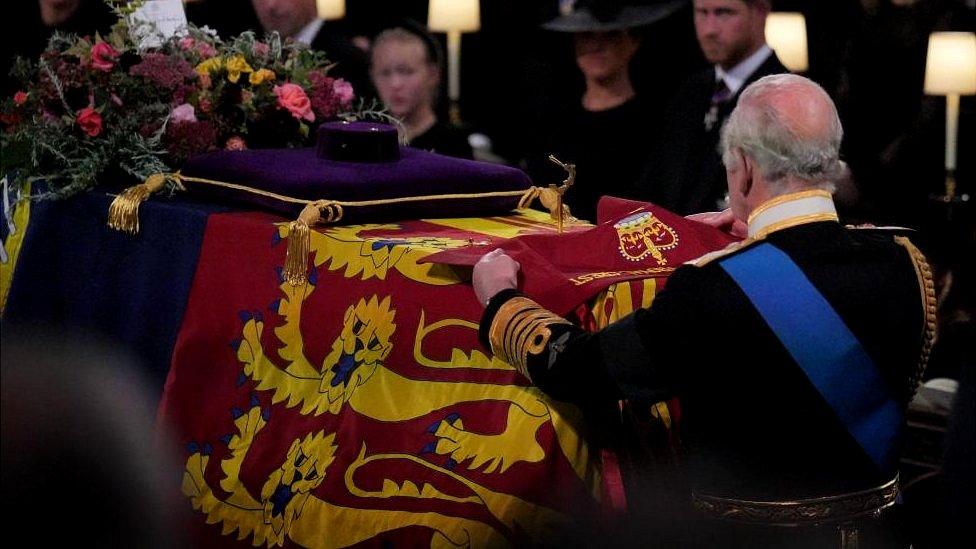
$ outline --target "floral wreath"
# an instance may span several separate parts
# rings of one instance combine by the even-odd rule
[[[0,102],[0,144],[4,148],[0,173],[14,189],[24,189],[34,181],[44,181],[44,190],[33,190],[32,198],[60,198],[94,187],[99,181],[123,178],[116,185],[145,180],[153,174],[174,172],[191,155],[221,149],[298,147],[308,145],[317,125],[327,120],[367,118],[393,120],[373,102],[368,106],[356,98],[351,84],[328,74],[333,65],[325,54],[271,32],[260,40],[252,31],[223,42],[212,30],[191,25],[180,35],[161,42],[160,47],[138,48],[128,19],[146,0],[105,0],[119,17],[108,36],[81,37],[56,33],[38,60],[17,59],[11,73],[21,84],[21,90]]]

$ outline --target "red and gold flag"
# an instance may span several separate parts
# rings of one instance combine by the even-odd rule
[[[444,250],[470,250],[527,241],[526,249],[555,251],[551,264],[566,265],[573,245],[587,250],[581,270],[559,273],[577,278],[594,272],[608,256],[617,257],[602,270],[629,272],[593,278],[587,294],[575,291],[573,309],[604,289],[585,320],[595,328],[651,301],[658,286],[654,275],[628,273],[656,266],[671,269],[681,262],[680,247],[692,241],[670,214],[652,211],[633,224],[663,256],[623,246],[623,234],[613,224],[557,235],[548,214],[529,211],[497,218],[433,220],[326,228],[311,233],[309,282],[294,287],[282,278],[288,225],[263,214],[211,214],[160,409],[160,419],[174,429],[185,451],[182,490],[196,512],[197,541],[208,547],[239,542],[256,546],[340,547],[389,543],[485,546],[558,543],[574,533],[580,521],[599,514],[600,470],[581,433],[578,413],[573,407],[549,400],[506,364],[481,347],[476,336],[481,310],[467,281],[468,269],[423,260]],[[579,237],[589,234],[600,239],[598,247]],[[620,255],[631,250],[641,258],[635,261]]]

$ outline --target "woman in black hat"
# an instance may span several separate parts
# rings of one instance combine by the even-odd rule
[[[535,158],[530,158],[528,169],[538,185],[562,180],[563,175],[542,163],[549,154],[554,154],[562,161],[577,164],[577,180],[564,197],[574,216],[596,222],[596,206],[601,195],[628,196],[638,177],[650,144],[653,106],[646,104],[636,92],[630,76],[630,64],[640,46],[639,28],[659,20],[676,11],[684,2],[676,1],[631,5],[624,1],[581,0],[577,2],[561,2],[561,15],[542,26],[548,30],[572,33],[577,67],[584,78],[585,88],[580,98],[569,105],[556,107],[543,127],[542,143]]]

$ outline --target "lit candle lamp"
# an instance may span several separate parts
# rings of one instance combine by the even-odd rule
[[[446,32],[448,40],[448,96],[452,103],[452,108],[456,109],[460,94],[460,56],[461,32],[473,32],[480,29],[479,0],[430,0],[429,6],[428,29],[435,32]]]
[[[767,17],[765,31],[766,41],[775,52],[783,64],[792,72],[802,73],[808,69],[807,36],[805,18],[801,13],[793,12],[772,12]]]
[[[345,0],[316,0],[318,18],[325,20],[333,20],[342,19],[345,15]]]
[[[943,199],[950,202],[955,196],[955,187],[954,172],[956,168],[956,157],[960,95],[976,95],[976,34],[969,32],[937,32],[930,35],[927,53],[924,87],[925,94],[946,96],[946,133],[945,144],[946,194]]]

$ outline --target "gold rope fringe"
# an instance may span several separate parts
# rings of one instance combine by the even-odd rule
[[[936,297],[932,270],[927,260],[920,250],[907,237],[897,236],[894,239],[896,243],[906,248],[911,258],[919,283],[924,319],[921,354],[908,388],[910,393],[914,395],[926,369],[931,351],[937,338],[938,316],[938,302]]]
[[[109,208],[108,221],[108,226],[114,229],[133,234],[139,233],[139,207],[149,196],[161,189],[172,176],[165,174],[155,174],[148,177],[145,182],[126,189],[115,198]]]

